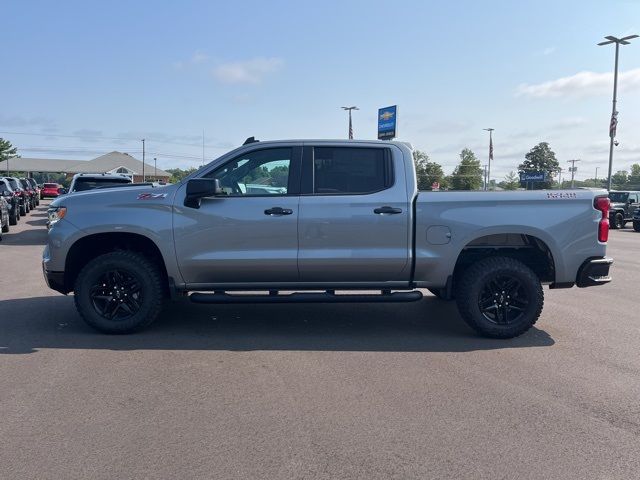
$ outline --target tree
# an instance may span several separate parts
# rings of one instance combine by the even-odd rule
[[[628,179],[628,183],[636,188],[640,186],[640,164],[633,164],[631,167],[631,171],[629,176]]]
[[[435,162],[431,162],[428,155],[426,153],[416,149],[413,153],[413,157],[417,176],[419,190],[431,190],[433,182],[439,183],[441,188],[447,188],[447,181],[441,165]]]
[[[612,187],[618,189],[623,188],[628,182],[628,172],[626,171],[617,171],[616,173],[612,175]]]
[[[11,157],[15,156],[17,152],[17,148],[12,146],[11,142],[0,137],[0,161],[3,161]]]
[[[177,183],[196,170],[196,168],[192,167],[184,170],[179,168],[165,170],[172,175],[171,176],[169,182],[172,183]]]
[[[548,142],[541,142],[530,150],[525,156],[525,160],[518,168],[519,173],[534,172],[545,172],[547,180],[544,182],[532,182],[533,189],[546,189],[551,188],[555,175],[559,169],[559,164],[554,153],[550,148]]]
[[[480,163],[473,152],[469,149],[465,147],[460,154],[460,162],[456,167],[451,177],[451,187],[455,190],[477,190],[481,188],[483,183],[483,174]]]
[[[504,181],[498,184],[502,189],[507,190],[517,190],[520,186],[520,182],[519,177],[514,171],[511,171],[504,177]]]

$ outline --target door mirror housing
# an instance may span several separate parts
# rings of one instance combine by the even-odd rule
[[[11,193],[7,190],[3,190],[1,193],[1,195],[6,197],[11,196]]]
[[[67,189],[65,188],[58,188],[58,190],[57,190],[59,195],[63,195],[68,193]]]
[[[209,197],[213,197],[221,195],[224,193],[220,185],[219,179],[198,178],[196,179],[191,179],[187,182],[186,191],[186,196],[184,201],[184,205],[191,208],[200,208],[202,198]]]

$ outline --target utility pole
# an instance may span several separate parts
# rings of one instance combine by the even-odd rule
[[[158,158],[154,157],[154,180],[157,181],[157,159]]]
[[[609,131],[610,141],[609,157],[608,176],[608,183],[607,190],[611,192],[612,182],[613,150],[615,140],[617,125],[617,115],[618,113],[616,109],[617,97],[618,62],[620,45],[628,45],[630,40],[638,37],[638,35],[630,35],[622,38],[618,38],[613,36],[607,36],[604,38],[608,41],[598,43],[598,46],[609,45],[607,44],[615,43],[615,55],[614,78],[613,96],[612,105],[612,112]]]
[[[599,167],[596,167],[595,172],[595,185],[597,188],[598,175],[598,171]]]
[[[489,153],[488,168],[487,175],[487,179],[485,183],[485,190],[488,190],[489,186],[490,178],[490,173],[491,161],[493,158],[493,151],[492,136],[492,132],[496,129],[492,128],[486,128],[482,130],[484,130],[489,132],[490,136]]]
[[[143,137],[142,141],[143,155],[142,177],[142,181],[145,182],[145,140]]]
[[[571,189],[574,189],[574,180],[575,172],[577,171],[577,167],[575,167],[575,163],[581,161],[580,159],[575,159],[573,160],[568,160],[567,162],[572,164],[571,168],[570,166],[571,178]]]
[[[360,109],[356,106],[353,106],[349,107],[340,107],[344,110],[348,111],[349,124],[348,133],[348,139],[353,139],[352,115],[352,110],[358,110]]]
[[[205,163],[205,139],[204,130],[203,128],[202,135],[202,165],[206,164]]]
[[[559,185],[559,189],[562,189],[563,184],[562,183],[562,175],[563,169],[562,167],[558,167],[559,175],[559,182],[558,180]]]

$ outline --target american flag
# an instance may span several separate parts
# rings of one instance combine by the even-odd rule
[[[349,139],[353,139],[353,130],[351,117],[351,113],[349,110]]]
[[[609,132],[610,138],[615,138],[618,120],[617,119],[618,111],[613,111],[610,124],[610,128]]]
[[[489,155],[489,159],[492,160],[493,160],[493,147],[492,138],[490,135],[490,140]]]

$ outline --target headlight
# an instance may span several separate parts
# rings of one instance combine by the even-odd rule
[[[48,210],[48,224],[50,227],[65,217],[68,208],[60,206],[62,207],[50,207]]]

